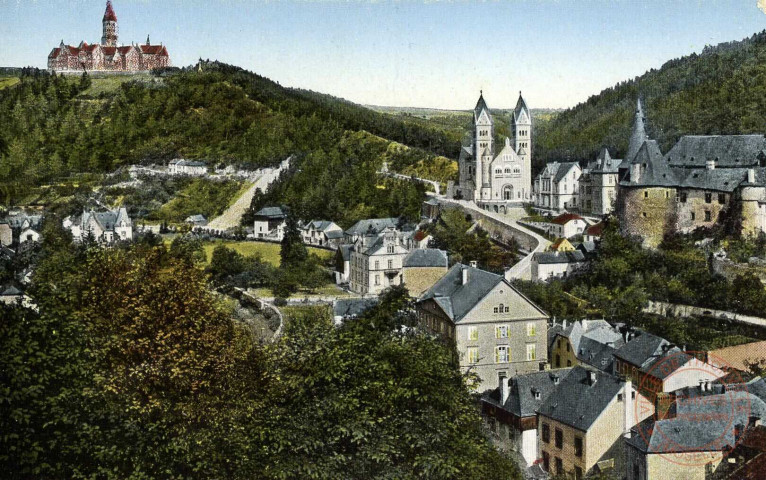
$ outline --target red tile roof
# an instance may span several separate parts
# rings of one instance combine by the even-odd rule
[[[582,220],[581,216],[571,213],[567,213],[560,215],[553,219],[552,223],[556,224],[563,225],[572,220]]]
[[[604,224],[603,222],[600,222],[596,224],[591,226],[586,229],[586,235],[595,236],[601,236],[603,232]]]
[[[140,45],[141,51],[145,54],[154,54],[167,55],[167,51],[163,45]]]
[[[108,0],[106,4],[106,8],[103,20],[113,21],[117,22],[117,18],[112,6],[112,4],[110,0]]]

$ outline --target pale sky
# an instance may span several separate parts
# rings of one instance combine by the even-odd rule
[[[144,42],[148,33],[153,43],[165,43],[176,67],[194,63],[199,57],[219,60],[246,68],[286,86],[310,89],[364,104],[462,109],[473,108],[481,88],[491,108],[512,108],[521,89],[531,108],[570,107],[611,85],[662,65],[667,60],[702,50],[705,45],[738,40],[766,28],[766,13],[758,7],[759,0],[589,0],[463,1],[363,1],[113,0],[118,19],[121,43]],[[105,0],[0,0],[0,66],[45,66],[47,55],[61,41],[76,45],[83,39],[91,43],[100,41]]]

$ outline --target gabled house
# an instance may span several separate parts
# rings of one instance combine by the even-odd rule
[[[125,207],[120,207],[119,209],[97,212],[93,210],[83,212],[79,217],[75,218],[67,217],[64,221],[64,227],[71,230],[74,241],[79,242],[91,237],[96,241],[100,243],[111,243],[121,240],[133,240],[133,225]]]
[[[533,254],[531,265],[531,279],[534,281],[540,281],[544,282],[556,278],[562,278],[570,276],[582,268],[587,264],[587,260],[582,252],[576,250],[561,252],[557,251],[551,252],[538,252]]]
[[[536,411],[556,388],[571,370],[571,368],[522,374],[511,378],[504,378],[499,387],[483,394],[481,399],[482,415],[490,431],[493,442],[502,451],[519,453],[527,466],[531,466],[538,458],[537,417]]]
[[[403,259],[402,280],[409,293],[413,298],[417,298],[434,285],[448,270],[448,257],[447,252],[439,249],[416,248],[410,251]]]
[[[583,240],[586,241],[596,242],[600,241],[603,233],[604,225],[603,221],[587,227],[583,235]]]
[[[374,237],[378,235],[385,229],[397,229],[400,222],[397,218],[378,218],[374,219],[368,219],[360,220],[347,230],[344,233],[344,238],[343,243],[348,244],[353,244],[364,237]]]
[[[349,286],[353,292],[363,294],[379,294],[388,287],[402,284],[402,276],[403,260],[408,251],[404,244],[401,232],[392,227],[387,227],[376,235],[364,235],[357,240],[350,251],[350,271]]]
[[[8,305],[14,305],[22,301],[24,294],[19,289],[12,285],[5,287],[0,289],[0,303]]]
[[[335,325],[340,325],[346,320],[355,318],[364,313],[364,312],[378,304],[378,298],[374,297],[368,298],[359,298],[337,299],[333,302],[333,317]]]
[[[582,170],[577,162],[553,162],[547,164],[545,168],[536,178],[534,182],[534,189],[535,207],[544,210],[550,210],[556,212],[578,208],[579,182]]]
[[[549,251],[562,252],[571,252],[575,250],[575,247],[565,238],[559,238],[554,241],[549,247]]]
[[[209,169],[204,162],[195,160],[175,159],[169,162],[168,167],[168,173],[172,175],[185,175],[198,176],[205,175]]]
[[[570,213],[565,213],[554,218],[551,223],[550,233],[558,237],[567,238],[571,238],[577,235],[583,234],[588,225],[583,218],[576,214]]]
[[[509,283],[503,276],[458,263],[453,266],[435,285],[425,292],[416,306],[420,324],[427,330],[455,341],[460,358],[461,371],[475,373],[481,382],[481,389],[496,388],[503,378],[540,370],[547,360],[547,314]]]
[[[603,147],[596,160],[588,164],[579,180],[580,194],[580,211],[585,214],[602,215],[608,214],[615,209],[619,179],[619,168],[623,161],[622,159],[613,159],[610,155],[608,149]]]
[[[191,224],[193,226],[206,226],[208,222],[208,221],[203,215],[199,214],[195,214],[190,216],[185,219],[185,223]]]
[[[344,233],[340,226],[331,221],[323,220],[313,220],[300,227],[303,238],[305,244],[312,245],[330,247],[336,247],[343,241]]]
[[[586,475],[611,471],[622,472],[624,455],[623,435],[642,418],[636,418],[636,411],[634,407],[635,393],[630,382],[597,370],[576,366],[565,376],[538,409],[538,448],[543,470],[555,475],[571,475],[576,479],[583,479]]]
[[[254,236],[257,238],[277,241],[281,241],[284,237],[287,216],[281,207],[275,206],[261,208],[254,216]]]
[[[554,333],[551,344],[551,350],[549,356],[552,368],[559,368],[580,365],[593,367],[610,374],[614,373],[614,352],[625,344],[623,336],[619,329],[611,325],[603,319],[595,320],[584,320],[568,323],[564,322],[551,328]]]

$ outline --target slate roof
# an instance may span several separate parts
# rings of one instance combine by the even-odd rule
[[[583,218],[576,214],[572,213],[564,213],[554,218],[551,222],[552,223],[560,225],[564,225],[570,221],[575,220],[583,220]]]
[[[11,285],[4,289],[0,295],[1,296],[19,296],[23,294],[19,289],[14,286]]]
[[[591,241],[583,241],[578,245],[577,249],[581,251],[585,254],[590,254],[595,252],[597,248],[595,242]]]
[[[522,374],[511,378],[509,382],[509,395],[504,405],[500,405],[501,395],[499,387],[483,395],[484,400],[502,408],[520,418],[535,416],[537,410],[555,389],[557,385],[556,378],[560,384],[573,368],[568,368]],[[535,392],[539,392],[539,398],[535,398]]]
[[[737,187],[747,179],[747,173],[745,168],[716,168],[712,170],[704,169],[692,169],[688,170],[675,168],[676,177],[680,180],[675,184],[679,187],[719,191],[730,193],[737,189]]]
[[[559,328],[559,335],[568,338],[575,354],[579,351],[581,338],[590,332],[602,329],[614,329],[609,323],[602,319],[595,319],[593,320],[587,320],[584,328],[582,321],[577,321],[571,322],[565,329],[562,325],[557,325]],[[601,339],[606,338],[604,341],[614,340],[614,336],[607,337],[603,334],[598,333],[594,335],[594,338]]]
[[[175,162],[176,165],[180,166],[199,167],[203,167],[207,165],[204,162],[196,160],[188,160],[182,159]]]
[[[553,395],[549,396],[537,410],[540,414],[582,431],[587,431],[601,414],[624,387],[624,382],[613,376],[601,371],[595,371],[596,382],[591,385],[588,381],[588,370],[580,366],[572,368],[569,374],[561,380]]]
[[[613,372],[612,368],[614,361],[613,355],[616,350],[616,347],[589,337],[583,336],[579,343],[579,348],[576,352],[576,355],[579,360],[600,370],[608,372]],[[621,336],[619,341],[615,343],[619,346],[622,342]]]
[[[631,177],[630,185],[651,186],[675,186],[678,182],[674,170],[670,168],[664,159],[657,143],[655,140],[647,140],[641,147],[631,163],[642,165],[642,172],[638,181]]]
[[[106,8],[103,20],[112,21],[117,21],[117,17],[113,9],[112,4],[110,0],[108,0],[106,4]]]
[[[3,223],[7,223],[11,228],[21,228],[25,221],[29,221],[30,226],[34,227],[38,226],[41,222],[43,217],[40,215],[29,215],[23,213],[15,215],[11,215],[3,219]]]
[[[207,221],[205,217],[203,215],[199,214],[195,214],[188,217],[187,216],[186,222],[197,223],[203,223]]]
[[[623,164],[632,162],[641,147],[648,138],[645,126],[645,119],[640,98],[638,98],[634,116],[634,122],[628,148],[622,167],[626,165]]]
[[[638,331],[636,335],[614,353],[616,357],[638,367],[642,367],[646,365],[653,359],[659,356],[662,352],[662,347],[671,344],[665,339],[644,331]]]
[[[343,238],[344,234],[345,233],[341,230],[331,230],[324,232],[327,238],[330,239],[338,239]]]
[[[367,219],[361,220],[345,231],[346,235],[374,235],[379,233],[386,228],[397,228],[398,218],[377,218],[375,219]]]
[[[611,157],[607,148],[603,146],[596,160],[592,165],[591,172],[604,174],[617,173],[619,166],[623,161],[620,159],[614,159]]]
[[[676,417],[657,420],[653,417],[648,418],[632,429],[632,435],[626,442],[644,453],[660,453],[721,451],[722,445],[735,446],[737,442],[734,435],[734,426],[740,424],[744,426],[748,425],[749,416],[757,416],[761,418],[766,414],[766,403],[750,393],[743,391],[733,391],[722,394],[706,396],[704,402],[689,402],[679,401],[675,403]]]
[[[457,263],[422,296],[422,300],[434,299],[451,319],[456,323],[460,320],[482,299],[498,284],[504,281],[502,276],[465,265]],[[466,284],[462,285],[462,273],[464,269],[468,270],[468,280]]]
[[[715,135],[701,136],[691,135],[681,137],[678,141],[665,156],[667,162],[672,166],[704,168],[707,160],[717,159],[716,168],[759,166],[761,160],[766,158],[766,137],[762,134],[757,135]]]
[[[340,299],[336,300],[333,304],[333,315],[336,317],[354,317],[358,316],[370,308],[374,307],[378,302],[378,298],[373,297],[371,298],[362,298]]]
[[[578,263],[586,261],[584,254],[578,250],[573,251],[563,252],[554,251],[556,252],[538,252],[533,255],[533,260],[539,264],[557,264]]]
[[[341,256],[344,261],[350,261],[351,252],[353,251],[353,245],[347,244],[343,245],[340,245],[338,249],[339,253],[340,251]]]
[[[407,267],[411,268],[416,267],[442,267],[446,268],[448,265],[448,259],[447,252],[443,250],[426,248],[424,249],[413,249],[403,258],[403,267]]]
[[[663,380],[670,376],[674,372],[694,358],[678,349],[673,349],[668,356],[665,354],[658,357],[640,369],[644,373],[649,373],[654,377]],[[672,368],[660,368],[660,365],[667,365]]]
[[[519,97],[516,105],[513,112],[512,118],[512,122],[515,123],[521,114],[522,111],[526,111],[528,117],[531,121],[531,113],[529,109],[526,104],[526,103],[519,91]]]
[[[255,214],[256,217],[265,217],[271,219],[275,219],[286,218],[286,214],[284,212],[281,207],[264,207]]]
[[[313,220],[308,223],[306,227],[309,228],[313,228],[320,231],[323,231],[329,228],[333,225],[333,222],[326,220]]]
[[[556,171],[553,181],[556,183],[560,182],[571,170],[579,166],[578,162],[565,162],[561,163]]]
[[[483,92],[481,92],[478,100],[474,110],[475,119],[478,119],[479,115],[481,114],[482,110],[486,110],[489,115],[490,121],[492,121],[491,113],[489,108],[486,103],[483,97]]]

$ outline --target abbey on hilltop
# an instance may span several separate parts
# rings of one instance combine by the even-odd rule
[[[105,14],[102,20],[102,34],[101,43],[92,44],[82,41],[77,47],[64,44],[63,39],[58,48],[53,48],[48,57],[48,69],[56,72],[69,71],[100,71],[133,72],[146,71],[171,66],[170,58],[166,47],[161,44],[157,45],[151,45],[148,35],[144,45],[133,44],[125,46],[118,45],[118,30],[117,17],[113,9],[111,1],[107,1]]]
[[[481,94],[474,110],[474,131],[472,143],[462,147],[458,161],[459,165],[459,183],[454,192],[455,197],[473,201],[484,208],[505,213],[507,207],[530,201],[532,192],[531,171],[531,137],[532,115],[520,93],[516,106],[511,115],[510,128],[513,138],[506,138],[502,149],[496,153],[494,138],[494,122],[490,110]]]

